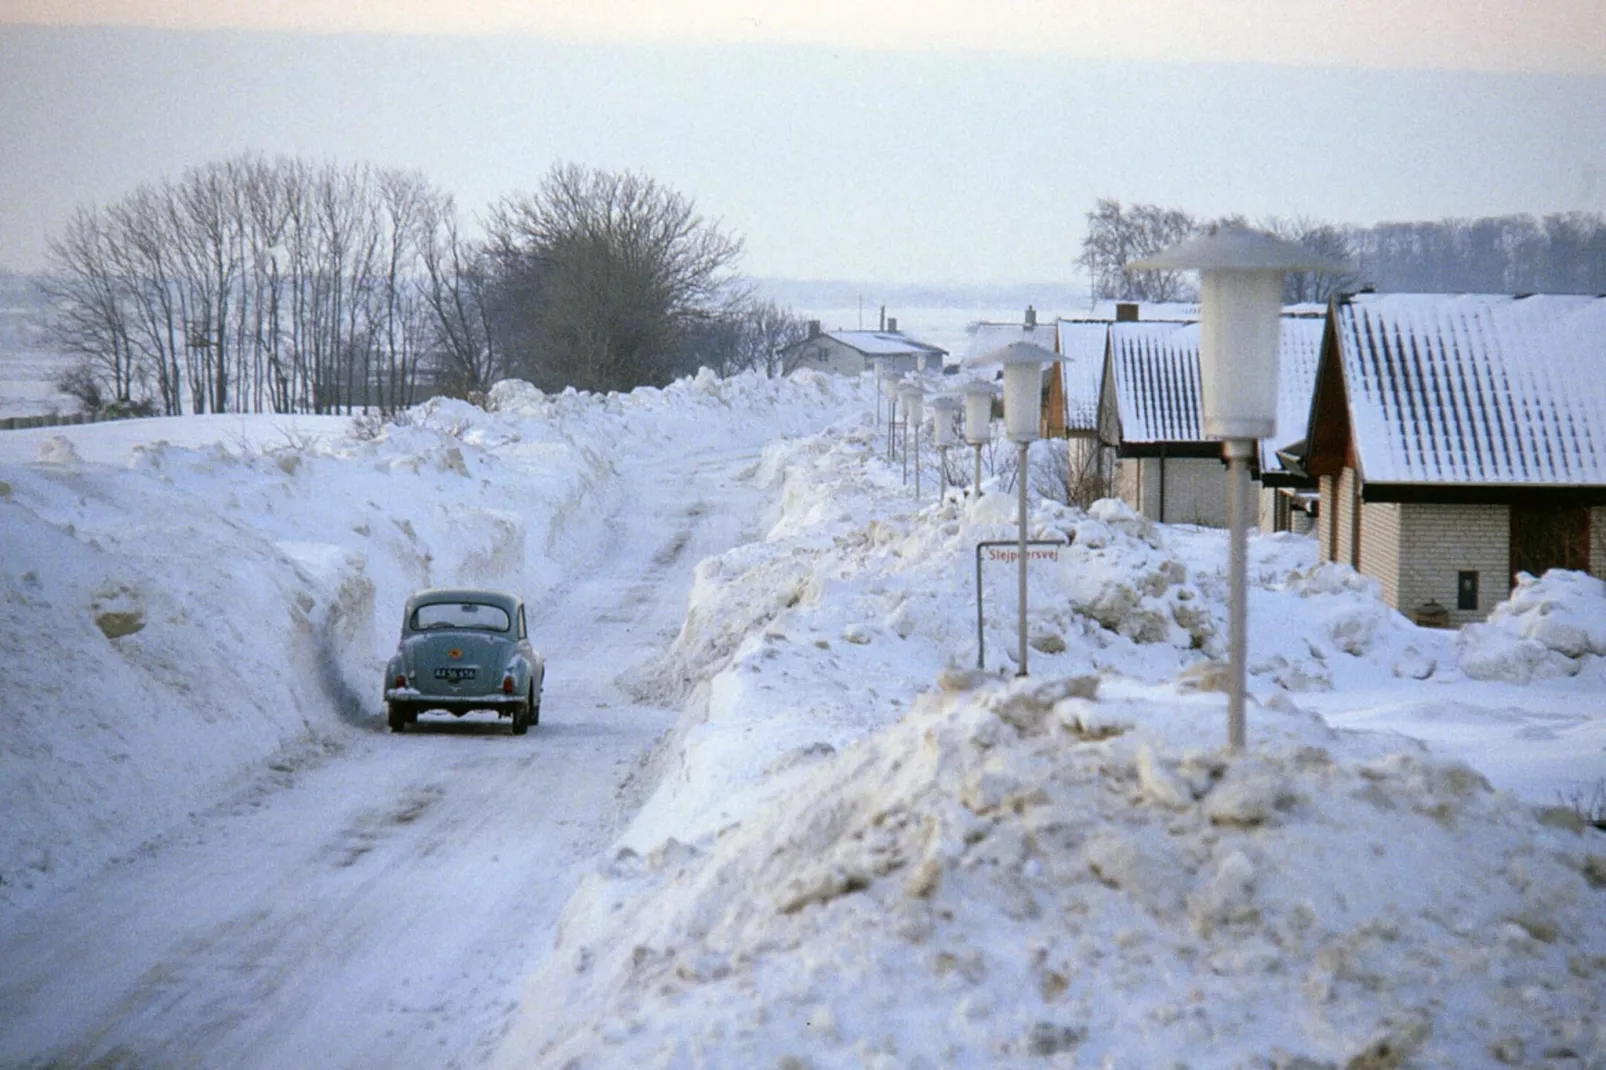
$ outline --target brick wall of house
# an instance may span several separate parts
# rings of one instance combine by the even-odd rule
[[[1510,594],[1510,509],[1503,505],[1455,505],[1408,503],[1400,506],[1398,600],[1392,604],[1408,615],[1430,599],[1447,608],[1454,626],[1485,619],[1491,608]],[[1477,572],[1478,586],[1477,608],[1469,610],[1458,609],[1458,572]]]
[[[1229,489],[1226,469],[1220,460],[1213,458],[1173,458],[1164,458],[1164,522],[1224,527],[1229,523]],[[1118,483],[1120,496],[1139,513],[1153,520],[1161,520],[1162,459],[1157,458],[1124,459],[1120,464]]]
[[[1336,479],[1331,476],[1322,476],[1318,478],[1319,502],[1316,529],[1320,560],[1329,561],[1335,559],[1332,550],[1333,517],[1336,511]]]
[[[1170,523],[1186,523],[1225,528],[1230,523],[1230,485],[1226,468],[1219,459],[1211,458],[1166,459],[1166,521]]]
[[[1335,488],[1335,507],[1332,511],[1332,521],[1336,526],[1336,555],[1334,559],[1342,563],[1354,564],[1356,560],[1354,542],[1357,501],[1355,496],[1356,474],[1353,468],[1345,467],[1337,477]]]
[[[1126,458],[1117,461],[1115,472],[1114,493],[1135,510],[1141,512],[1138,489],[1141,459]]]
[[[1402,505],[1395,503],[1375,503],[1363,504],[1364,513],[1361,534],[1360,572],[1378,580],[1382,585],[1384,598],[1388,604],[1409,614],[1415,605],[1400,602]]]

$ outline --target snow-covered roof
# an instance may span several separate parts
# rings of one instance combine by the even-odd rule
[[[892,356],[924,353],[928,354],[945,355],[947,351],[939,347],[915,340],[897,331],[847,330],[826,331],[829,337],[868,356]]]
[[[1126,322],[1109,325],[1109,337],[1112,383],[1123,443],[1202,442],[1200,418],[1197,330],[1192,324]]]
[[[1124,443],[1171,443],[1208,441],[1202,432],[1199,362],[1200,326],[1196,324],[1126,322],[1109,325],[1114,393]],[[1282,316],[1280,334],[1277,433],[1260,444],[1262,471],[1281,471],[1283,466],[1274,449],[1304,434],[1319,361],[1324,320],[1305,314]]]
[[[970,337],[966,350],[965,360],[969,361],[1018,341],[1029,342],[1049,350],[1055,350],[1056,328],[1054,321],[1039,322],[1035,324],[987,322],[974,323],[967,331]]]
[[[1290,315],[1286,308],[1280,330],[1276,434],[1260,443],[1260,469],[1262,473],[1280,473],[1287,470],[1277,450],[1303,438],[1306,432],[1321,354],[1321,346],[1326,324],[1325,315],[1310,314],[1307,306],[1300,306],[1299,315]]]
[[[1606,298],[1566,295],[1477,295],[1365,294],[1337,304],[1335,324],[1353,437],[1364,479],[1376,484],[1606,485]]]
[[[1072,430],[1091,430],[1096,428],[1099,396],[1109,325],[1108,321],[1072,320],[1061,319],[1058,324],[1059,351],[1062,355],[1061,368],[1065,393],[1066,427]]]

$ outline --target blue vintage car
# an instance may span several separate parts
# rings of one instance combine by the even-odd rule
[[[529,644],[523,601],[513,595],[489,590],[438,588],[418,592],[407,601],[397,653],[388,661],[384,694],[390,731],[401,732],[424,711],[443,711],[459,718],[473,710],[493,710],[501,717],[510,718],[512,734],[522,735],[539,720],[545,660]]]

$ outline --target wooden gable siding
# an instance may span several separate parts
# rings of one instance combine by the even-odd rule
[[[1355,467],[1355,454],[1342,361],[1330,314],[1328,327],[1324,332],[1321,355],[1307,434],[1307,472],[1311,477],[1336,476],[1347,466]]]
[[[1042,406],[1040,434],[1043,438],[1069,438],[1067,431],[1064,373],[1063,362],[1057,362],[1050,367]]]

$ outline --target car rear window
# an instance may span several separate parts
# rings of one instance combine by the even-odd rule
[[[511,622],[509,615],[503,608],[490,604],[466,602],[462,603],[435,603],[419,606],[415,611],[412,624],[413,630],[426,630],[434,628],[450,628],[475,629],[500,632],[509,630]]]

